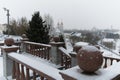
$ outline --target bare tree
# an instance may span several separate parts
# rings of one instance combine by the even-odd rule
[[[54,24],[52,17],[48,14],[45,14],[43,20],[44,18],[45,23],[43,24],[48,26],[46,27],[49,27],[49,35],[52,36],[53,36],[54,32],[55,32],[55,28],[54,27],[53,28]]]

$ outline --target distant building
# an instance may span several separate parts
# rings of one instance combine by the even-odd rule
[[[63,22],[59,23],[58,21],[57,26],[58,30],[59,29],[62,34],[63,34],[64,30],[63,29]]]
[[[0,34],[3,34],[3,31],[5,31],[7,27],[6,26],[5,24],[0,24]]]
[[[107,47],[111,49],[115,49],[116,43],[115,45],[115,40],[113,39],[108,38],[104,38],[102,41],[102,44]]]
[[[82,35],[81,33],[76,32],[72,32],[70,36],[70,39],[72,43],[73,44],[77,42],[82,41],[83,36]]]
[[[106,38],[110,38],[117,39],[119,38],[119,34],[111,33],[106,33]]]

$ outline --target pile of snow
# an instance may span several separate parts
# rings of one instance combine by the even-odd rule
[[[75,42],[75,46],[85,46],[90,44],[86,42],[77,42],[76,44]]]
[[[109,38],[105,38],[101,41],[104,42],[115,42],[114,39]]]
[[[5,77],[0,77],[0,80],[6,80]]]
[[[92,52],[99,51],[99,49],[94,46],[84,46],[80,49],[87,51],[88,52]]]

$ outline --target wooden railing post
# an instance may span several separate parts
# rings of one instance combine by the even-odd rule
[[[13,61],[13,65],[12,76],[13,79],[16,78],[16,68],[15,61]]]
[[[71,67],[73,67],[77,65],[77,59],[76,54],[78,53],[72,52],[70,53],[71,57]]]
[[[21,63],[21,80],[25,80],[25,76],[24,67]]]
[[[19,48],[19,46],[1,46],[1,50],[3,51],[3,67],[4,65],[3,70],[3,74],[6,79],[7,79],[8,76],[12,76],[12,74],[13,62],[8,56],[9,53],[12,52],[16,52]]]
[[[36,80],[36,74],[33,70],[33,80]]]
[[[19,63],[16,63],[16,72],[17,76],[16,74],[16,80],[20,80],[20,72]]]

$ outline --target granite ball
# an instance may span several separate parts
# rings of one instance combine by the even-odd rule
[[[100,51],[97,47],[93,46],[85,46],[83,47],[79,50],[77,54],[77,58],[78,64],[81,70],[82,69],[84,72],[89,73],[93,73],[99,69],[100,68],[101,68],[103,61],[102,51],[101,53]]]
[[[6,38],[4,41],[4,44],[8,46],[12,46],[14,43],[14,39],[10,38]]]

